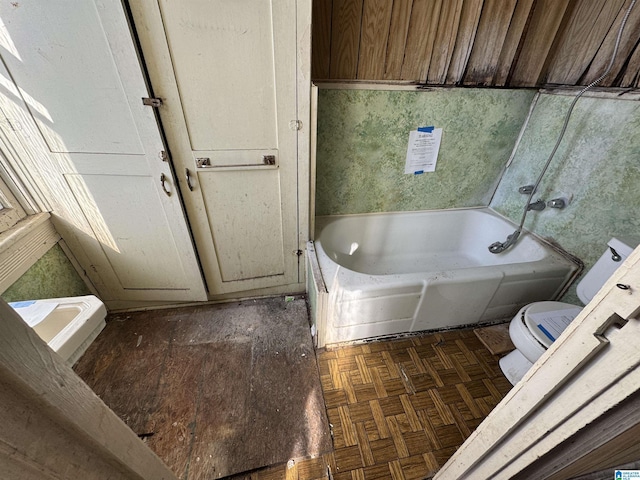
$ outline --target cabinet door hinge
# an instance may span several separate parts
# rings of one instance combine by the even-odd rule
[[[160,159],[164,162],[168,162],[169,160],[169,156],[167,152],[163,150],[164,151],[160,151],[158,155]]]
[[[154,108],[158,108],[163,105],[162,99],[158,98],[155,98],[143,97],[142,100],[143,105],[148,106],[150,106]]]

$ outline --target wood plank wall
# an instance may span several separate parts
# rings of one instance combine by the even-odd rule
[[[600,75],[608,64],[622,18],[631,0],[313,0],[312,75],[315,80],[408,81],[434,85],[533,87],[556,85],[586,85]],[[601,86],[632,88],[640,87],[640,1],[631,12],[611,73],[602,81]]]

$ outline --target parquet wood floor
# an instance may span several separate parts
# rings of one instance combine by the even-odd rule
[[[492,355],[471,330],[459,330],[395,340],[343,347],[318,352],[319,372],[329,420],[332,425],[334,452],[312,459],[305,459],[235,477],[234,480],[311,480],[332,478],[336,480],[368,480],[383,479],[406,480],[429,478],[440,468],[512,387],[499,369],[497,356]]]

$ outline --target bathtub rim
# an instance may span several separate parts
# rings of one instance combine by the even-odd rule
[[[432,209],[407,211],[373,212],[330,215],[315,216],[314,237],[310,240],[314,245],[313,255],[320,266],[316,243],[322,230],[327,223],[335,219],[357,217],[378,216],[400,214],[415,214],[463,211],[483,211],[504,221],[515,229],[517,228],[517,224],[509,218],[489,206],[476,206],[472,207],[458,207],[447,209]],[[580,276],[584,269],[584,263],[579,258],[565,250],[558,244],[552,240],[541,236],[523,227],[523,234],[530,235],[533,239],[554,252],[565,260],[573,264],[577,267],[570,279],[568,280],[561,291],[557,294],[557,298],[561,298],[570,289],[573,284]],[[324,248],[320,245],[322,250],[322,254],[327,256],[330,260],[341,268],[359,275],[369,275],[375,277],[383,277],[388,275],[381,275],[367,274],[355,271],[341,265],[328,257]],[[327,281],[321,267],[319,272],[325,288],[329,290],[332,283]]]
[[[329,329],[329,319],[327,315],[331,285],[325,281],[327,272],[323,272],[320,266],[319,253],[315,245],[323,226],[323,220],[357,216],[373,216],[400,213],[404,214],[458,211],[479,210],[505,221],[507,225],[516,228],[515,223],[489,206],[478,206],[447,209],[394,212],[380,212],[318,216],[319,224],[315,231],[315,239],[309,241],[307,251],[310,263],[318,266],[314,270],[315,276],[311,281],[314,285],[320,301],[324,306],[325,314],[317,315],[317,346],[321,348],[326,347],[333,348],[334,346],[367,343],[387,339],[394,339],[429,333],[445,332],[449,330],[456,330],[474,328],[502,323],[510,321],[512,317],[508,316],[477,322],[446,327],[438,327],[431,329],[375,335],[359,339],[337,340],[330,334]],[[561,290],[556,292],[555,298],[561,298],[581,274],[584,268],[582,261],[556,244],[526,229],[522,229],[533,239],[553,252],[563,260],[574,266],[573,273],[569,276]],[[356,275],[376,276],[373,275],[350,271]],[[327,256],[328,260],[337,266],[338,264]],[[347,268],[341,266],[342,270]],[[326,255],[323,249],[322,254]]]

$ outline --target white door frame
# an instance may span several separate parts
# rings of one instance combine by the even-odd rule
[[[10,478],[31,479],[59,479],[63,478],[149,480],[177,480],[176,476],[161,461],[114,412],[110,410],[58,355],[50,349],[4,300],[0,300],[0,396],[2,427],[0,431],[0,470]]]
[[[443,480],[465,478],[512,478],[526,469],[530,473],[540,458],[596,421],[607,415],[620,403],[640,390],[640,351],[637,347],[640,341],[640,248],[637,248],[566,330],[467,440],[435,476],[433,480]]]

